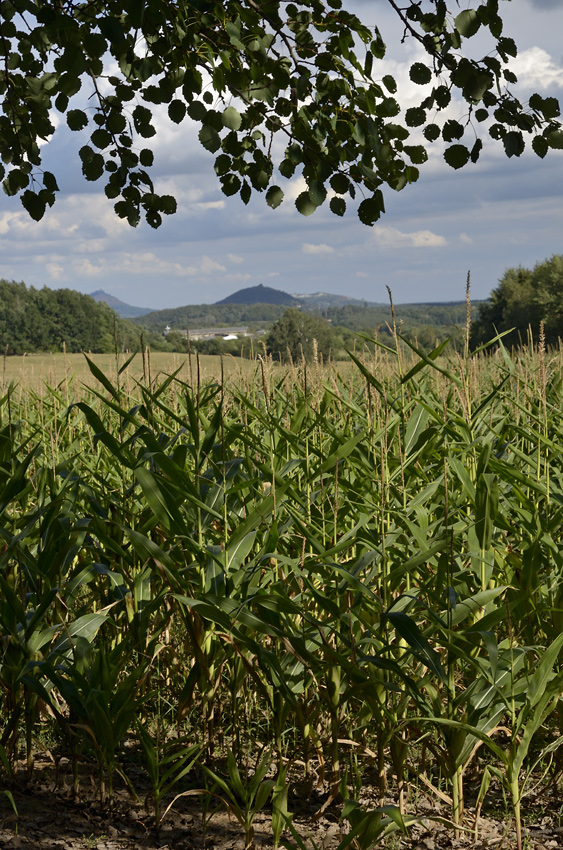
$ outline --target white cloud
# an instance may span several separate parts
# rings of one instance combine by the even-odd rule
[[[286,201],[295,201],[300,194],[308,188],[304,177],[299,175],[297,178],[292,179],[289,183],[284,186],[284,203],[280,209],[283,209]]]
[[[84,254],[95,254],[99,255],[108,249],[109,240],[105,239],[98,239],[95,238],[91,239],[83,239],[74,246],[72,252],[79,255]]]
[[[104,195],[86,194],[75,194],[57,199],[55,208],[47,210],[40,222],[34,222],[25,211],[6,211],[0,217],[0,235],[9,234],[12,241],[24,241],[28,247],[31,241],[36,250],[39,246],[52,246],[65,242],[65,250],[71,242],[71,250],[76,248],[78,238],[89,243],[95,238],[106,237],[118,242],[122,234],[130,230],[128,223],[117,217],[110,202]],[[107,250],[107,243],[100,239],[94,249]]]
[[[59,280],[63,277],[64,273],[64,266],[60,264],[54,263],[47,263],[45,267],[49,273],[49,277],[53,280]]]
[[[244,262],[244,258],[235,254],[229,253],[228,255],[227,253],[227,258],[231,263],[236,264],[240,264]]]
[[[209,210],[210,209],[224,209],[225,205],[224,199],[219,201],[213,201],[201,203],[197,205],[199,209]]]
[[[334,253],[334,249],[330,246],[325,244],[321,244],[303,243],[302,248],[303,253],[316,255],[321,254],[330,254]]]
[[[215,271],[225,272],[226,270],[225,266],[210,258],[206,256],[204,256],[201,261],[199,271],[204,274],[209,274]]]
[[[93,264],[89,259],[84,258],[84,259],[75,261],[73,265],[75,273],[81,276],[89,278],[92,277],[98,277],[106,273],[105,263],[102,261],[97,264]]]
[[[376,226],[374,230],[373,239],[378,247],[387,248],[395,248],[400,246],[417,248],[440,247],[447,245],[447,240],[442,236],[435,234],[428,230],[421,230],[408,233],[404,233],[392,227],[380,226]]]
[[[0,235],[4,235],[11,231],[13,221],[19,217],[23,217],[23,213],[4,212],[0,217]]]
[[[459,238],[462,243],[467,244],[471,244],[473,243],[473,239],[465,233],[461,233]]]
[[[130,275],[141,275],[158,279],[176,277],[182,278],[189,277],[208,277],[218,272],[222,273],[226,272],[226,267],[207,256],[203,256],[188,266],[162,259],[152,252],[126,253],[116,255],[109,261],[102,257],[96,265],[87,258],[74,259],[73,270],[75,274],[85,277],[98,277],[102,275],[115,275],[120,273]]]
[[[359,271],[357,272],[356,272],[355,276],[359,278],[368,278],[369,276],[369,274],[367,272]]]
[[[249,280],[253,277],[248,273],[238,273],[236,274],[230,274],[225,276],[224,280],[229,281],[244,282]]]
[[[544,90],[555,87],[563,88],[563,67],[555,62],[547,51],[536,46],[521,52],[510,64],[510,67],[518,77],[519,85]]]

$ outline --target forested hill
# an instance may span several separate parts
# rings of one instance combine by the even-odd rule
[[[289,307],[299,305],[299,301],[295,298],[285,292],[259,284],[259,285],[240,290],[215,303],[219,305],[235,304],[246,305],[256,304],[258,303],[279,305]]]
[[[132,320],[153,331],[162,333],[167,325],[173,330],[178,330],[246,324],[266,326],[278,320],[287,308],[281,305],[258,303],[245,305],[239,304],[188,305],[184,307],[157,311]],[[466,314],[465,302],[396,305],[396,320],[403,323],[404,330],[416,333],[419,328],[426,328],[430,338],[434,333],[433,328],[465,326]],[[309,304],[304,296],[299,306],[302,310],[313,311],[330,321],[333,325],[372,334],[375,329],[392,321],[390,305],[368,305],[361,302],[319,309],[315,304]]]
[[[0,280],[0,350],[9,354],[19,354],[43,351],[63,351],[63,344],[68,352],[90,351],[94,353],[112,352],[115,348],[115,331],[119,347],[128,350],[138,349],[141,330],[127,321],[117,318],[114,312],[103,302],[96,302],[91,297],[69,289],[52,290],[45,287],[38,289],[19,283]],[[151,336],[150,343],[153,348],[163,341]]]
[[[133,322],[153,331],[162,332],[168,324],[173,330],[182,331],[186,329],[246,324],[268,325],[280,318],[288,307],[272,304],[212,304],[201,305],[188,305],[183,307],[160,310],[134,319]]]
[[[49,351],[88,352],[112,352],[115,348],[115,333],[119,350],[138,350],[142,332],[145,343],[155,350],[174,350],[174,346],[180,344],[183,351],[185,343],[175,341],[172,335],[165,339],[163,333],[167,325],[177,331],[213,326],[246,325],[250,328],[268,328],[285,314],[286,305],[256,304],[191,305],[181,308],[158,311],[131,321],[119,318],[106,303],[69,289],[35,289],[24,284],[0,280],[0,351],[15,354]],[[457,333],[465,321],[465,303],[440,304],[396,305],[396,316],[403,334],[427,347],[433,347],[435,341]],[[392,322],[390,307],[347,305],[311,310],[327,319],[343,340],[341,348],[354,344],[350,334],[361,333],[372,335],[378,327],[383,333]],[[309,313],[304,299],[300,309]]]
[[[405,304],[395,305],[395,312],[397,321],[405,325],[458,326],[466,325],[466,302],[456,302]],[[389,305],[343,305],[329,308],[322,312],[324,316],[331,320],[333,324],[344,326],[353,330],[361,330],[367,327],[376,327],[392,321],[391,309]],[[475,302],[472,306],[472,312],[475,313],[480,302]]]

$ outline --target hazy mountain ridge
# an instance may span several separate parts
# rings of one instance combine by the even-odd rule
[[[371,331],[392,321],[390,303],[372,302],[343,295],[321,292],[310,294],[290,294],[261,285],[237,291],[227,298],[213,304],[190,305],[151,312],[133,320],[151,330],[162,332],[166,326],[183,331],[188,328],[216,327],[245,324],[255,328],[269,326],[283,315],[288,306],[296,306],[303,310],[318,312],[334,325],[344,326],[357,331]],[[466,317],[466,306],[464,301],[409,304],[395,304],[396,319],[406,326],[464,326]],[[269,297],[270,301],[258,300]]]
[[[100,289],[89,295],[97,302],[104,302],[122,318],[133,318],[142,316],[156,311],[151,308],[144,308],[131,305]]]
[[[294,293],[293,297],[310,309],[326,309],[332,307],[344,306],[373,307],[386,307],[384,303],[368,301],[347,296],[324,292],[320,292],[309,294],[302,294]]]

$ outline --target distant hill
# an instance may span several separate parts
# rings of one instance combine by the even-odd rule
[[[294,293],[293,296],[305,309],[312,310],[323,310],[332,307],[350,306],[365,307],[376,307],[385,308],[387,304],[382,304],[378,302],[369,302],[364,299],[357,299],[347,296],[319,291],[312,294],[300,294]]]
[[[162,334],[168,325],[174,331],[181,331],[212,327],[228,327],[234,325],[246,325],[253,332],[270,328],[286,311],[288,305],[261,303],[246,304],[234,303],[188,305],[188,306],[157,311],[131,320],[137,325],[141,325],[149,331]],[[344,296],[317,293],[310,296],[295,296],[295,302],[300,305],[302,310],[314,312],[329,320],[334,327],[346,328],[353,333],[362,333],[371,336],[378,327],[384,334],[392,323],[391,305],[362,301]],[[466,306],[464,301],[457,302],[395,305],[396,318],[404,333],[432,348],[436,338],[442,338],[463,328],[466,320]],[[263,292],[268,287],[252,288]],[[477,308],[479,302],[474,302],[473,311]],[[441,329],[437,335],[435,329]]]
[[[259,285],[239,290],[231,295],[217,302],[216,305],[221,305],[240,304],[244,305],[261,304],[268,304],[291,307],[292,306],[299,306],[300,302],[297,299],[285,292],[259,284]]]
[[[143,308],[130,305],[122,301],[116,297],[100,289],[89,295],[97,302],[104,302],[122,318],[132,318],[142,316],[154,311],[149,308]]]
[[[115,351],[116,338],[120,349],[132,351],[138,350],[140,343],[140,329],[127,320],[116,316],[115,312],[102,300],[96,302],[89,296],[70,289],[56,289],[28,287],[23,283],[0,280],[0,349],[10,354],[19,354],[50,351],[109,353]],[[146,333],[144,342],[156,351],[159,344],[166,349],[166,343],[162,338]]]
[[[256,330],[268,327],[283,315],[287,307],[282,305],[264,303],[252,304],[238,304],[213,304],[193,305],[177,308],[171,308],[153,312],[143,316],[132,319],[135,324],[140,325],[152,331],[162,333],[168,325],[173,330],[185,331],[185,329],[239,325],[248,325],[252,330]]]
[[[466,321],[466,301],[417,303],[395,305],[396,322],[412,335],[423,327],[464,328]],[[375,328],[384,327],[392,323],[391,305],[365,303],[362,307],[356,303],[341,303],[323,310],[323,315],[335,325],[370,334]],[[473,318],[477,315],[479,301],[474,301],[471,306]]]

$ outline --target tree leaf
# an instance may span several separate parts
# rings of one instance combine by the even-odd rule
[[[535,136],[532,142],[532,147],[534,151],[539,157],[543,159],[547,155],[549,148],[548,140],[542,136]]]
[[[455,139],[461,139],[464,134],[464,128],[462,124],[455,120],[451,119],[446,121],[443,127],[442,134],[444,141],[449,142],[453,141]]]
[[[299,212],[304,216],[308,216],[314,213],[318,206],[312,202],[309,192],[306,191],[301,193],[298,196],[295,201],[295,205]]]
[[[346,203],[344,199],[339,197],[332,197],[329,203],[330,210],[335,214],[339,216],[343,216],[346,211]]]
[[[420,126],[425,123],[426,119],[426,112],[423,108],[419,107],[411,107],[406,110],[405,115],[405,121],[408,127],[415,127]]]
[[[43,174],[43,184],[46,190],[53,192],[60,191],[55,177],[50,171],[45,171]]]
[[[221,146],[221,139],[217,131],[212,127],[208,125],[204,125],[199,132],[198,137],[203,147],[213,153],[215,153]]]
[[[45,200],[40,197],[39,194],[30,190],[26,190],[21,197],[21,202],[24,207],[32,219],[39,222],[43,217],[45,212],[46,204]]]
[[[141,165],[146,168],[152,166],[154,161],[154,156],[153,151],[147,148],[143,148],[139,154],[139,160]]]
[[[276,209],[283,201],[284,194],[282,189],[276,186],[271,186],[268,190],[266,194],[266,200],[268,204],[272,209]]]
[[[101,177],[104,171],[104,159],[102,155],[93,151],[89,146],[83,146],[79,151],[79,155],[82,162],[82,171],[86,179],[93,182]]]
[[[424,128],[423,133],[425,137],[428,141],[433,142],[437,140],[441,136],[441,131],[439,126],[435,124],[430,124]]]
[[[378,221],[384,209],[382,209],[382,198],[381,193],[375,195],[377,196],[364,199],[360,204],[358,210],[358,216],[363,223],[369,226]]]
[[[483,144],[482,140],[478,138],[475,142],[471,150],[470,154],[470,158],[472,163],[476,163],[478,161],[481,151],[483,147]]]
[[[242,116],[234,107],[230,106],[222,112],[222,122],[224,126],[231,130],[236,131],[240,129],[242,122]]]
[[[171,120],[176,124],[180,124],[184,118],[187,110],[186,106],[184,102],[178,99],[173,99],[168,106],[168,114]]]
[[[74,131],[79,131],[88,125],[88,119],[86,113],[78,109],[68,110],[66,117],[68,128]]]
[[[514,156],[518,157],[523,153],[525,146],[523,135],[520,131],[510,131],[505,134],[503,141],[506,154],[509,158]]]
[[[476,10],[472,9],[468,9],[461,12],[455,19],[455,26],[459,33],[465,38],[469,38],[475,35],[481,26],[481,21]]]
[[[470,158],[470,151],[463,145],[458,144],[448,147],[444,153],[444,158],[449,165],[455,169],[459,169],[466,165]]]
[[[547,140],[548,146],[551,148],[560,150],[563,149],[563,130],[555,130],[546,135],[545,137]]]
[[[350,184],[350,180],[348,176],[342,173],[336,172],[330,179],[330,185],[333,190],[339,194],[346,194],[349,190]]]
[[[411,67],[409,71],[410,80],[419,85],[424,85],[429,83],[432,78],[432,72],[427,66],[420,62],[416,62]]]
[[[241,181],[238,175],[231,173],[224,175],[220,178],[222,192],[227,196],[231,196],[237,194],[241,188]]]
[[[240,191],[240,195],[241,199],[245,205],[249,203],[251,197],[252,191],[250,186],[247,181],[243,181]]]

